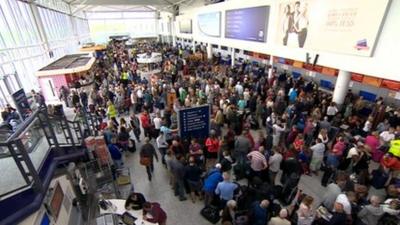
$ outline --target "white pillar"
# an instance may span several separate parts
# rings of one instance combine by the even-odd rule
[[[176,21],[175,14],[173,14],[171,21],[171,28],[172,42],[172,46],[175,47],[176,47],[177,43],[176,42],[176,32],[177,34],[176,29]]]
[[[177,43],[176,38],[176,37],[174,34],[172,37],[172,43],[173,47],[176,47],[176,41]]]
[[[235,48],[231,48],[231,67],[234,67],[235,63]]]
[[[207,45],[207,59],[210,60],[211,60],[213,55],[212,54],[212,45],[213,44],[209,43]]]
[[[195,40],[192,40],[192,45],[193,43],[192,49],[194,54],[196,51],[196,47]]]
[[[335,88],[333,93],[333,97],[332,101],[339,105],[342,105],[344,102],[346,95],[348,91],[349,85],[351,79],[351,75],[350,72],[342,70],[340,70],[336,81]]]
[[[273,62],[274,58],[271,54],[269,64],[270,67],[268,71],[268,79],[272,79],[273,77],[272,78],[273,74],[273,65],[274,67]]]

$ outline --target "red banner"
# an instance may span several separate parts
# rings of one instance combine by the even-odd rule
[[[364,76],[362,82],[363,84],[372,85],[370,86],[380,87],[382,80],[383,79],[377,78],[366,76]]]
[[[331,68],[327,67],[323,67],[321,73],[327,75],[333,76],[337,76],[338,72],[338,70],[336,69]]]
[[[364,75],[356,73],[351,73],[351,80],[359,82],[362,82],[364,77]]]
[[[380,87],[385,88],[396,91],[400,91],[400,82],[389,80],[382,80],[381,85]]]

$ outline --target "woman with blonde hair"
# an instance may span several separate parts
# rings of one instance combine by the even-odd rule
[[[311,225],[314,219],[314,215],[312,208],[312,204],[314,200],[313,197],[306,195],[308,196],[305,196],[300,205],[298,211],[297,209],[297,214],[298,218],[297,225]]]

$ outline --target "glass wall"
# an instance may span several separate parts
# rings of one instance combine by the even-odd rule
[[[74,34],[72,23],[70,16],[56,11],[47,9],[46,8],[38,7],[39,11],[40,17],[42,21],[49,45],[50,50],[52,51],[56,59],[61,57],[67,54],[73,53],[77,51],[79,46]]]
[[[79,42],[81,44],[85,43],[90,42],[91,38],[90,37],[90,33],[88,21],[85,19],[74,17],[74,21]]]
[[[27,93],[32,89],[39,90],[39,85],[34,73],[39,69],[64,55],[77,52],[80,44],[90,41],[90,35],[88,21],[82,18],[69,15],[65,13],[70,10],[65,3],[61,4],[57,3],[63,1],[54,0],[52,5],[43,5],[47,7],[45,8],[35,4],[41,4],[49,1],[35,1],[35,3],[27,3],[26,1],[14,0],[0,0],[0,108],[2,108],[8,103],[12,104],[10,96],[14,91],[23,87]],[[41,33],[37,25],[40,21],[44,25]],[[49,9],[49,7],[55,8],[56,10]],[[48,43],[44,42],[47,38]],[[35,16],[33,12],[37,12]]]
[[[46,61],[43,56],[45,53],[43,44],[33,18],[32,12],[28,3],[12,0],[2,0],[0,3],[0,63],[0,82],[2,82],[5,76],[19,76],[22,87],[28,90],[32,89],[32,86],[38,86],[37,80],[34,76],[34,72],[42,66],[44,61]],[[2,90],[6,93],[13,90]]]
[[[156,21],[157,23],[155,12],[150,11],[148,12],[113,12],[91,13],[87,13],[87,17],[89,21],[90,32],[92,40],[98,43],[105,43],[108,41],[108,37],[112,35],[128,34],[132,37],[156,37]]]

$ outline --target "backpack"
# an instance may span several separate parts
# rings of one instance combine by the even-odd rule
[[[224,158],[223,158],[220,163],[221,165],[221,171],[226,172],[226,171],[230,171],[232,168],[232,161],[231,163],[228,159]]]
[[[377,169],[372,171],[372,177],[371,184],[374,188],[379,189],[380,189],[384,188],[386,183],[389,178],[389,174],[388,174],[384,172],[379,169]]]

